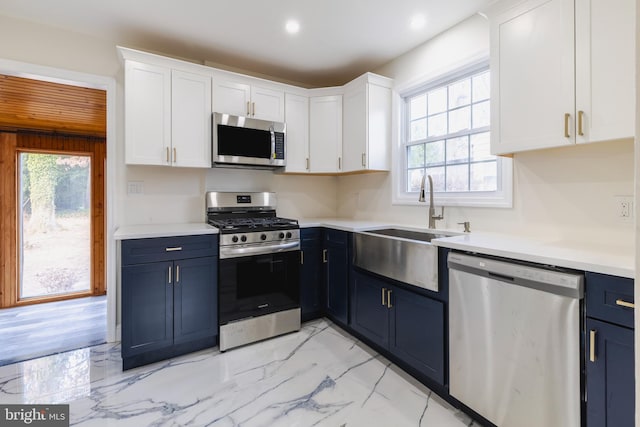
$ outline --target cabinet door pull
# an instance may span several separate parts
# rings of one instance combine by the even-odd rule
[[[594,362],[596,361],[595,348],[596,335],[597,331],[595,330],[590,330],[590,337],[589,354],[589,358],[590,362]]]
[[[172,284],[172,268],[173,267],[169,266],[168,271],[168,284]]]
[[[584,136],[583,127],[583,125],[584,111],[578,111],[578,135],[580,136]]]
[[[170,161],[170,152],[169,147],[166,147],[166,162],[169,163]]]
[[[250,116],[251,114],[250,106],[250,102],[248,100],[247,103],[247,116]]]
[[[366,167],[366,153],[363,152],[362,155],[362,166],[365,167]]]
[[[323,249],[323,263],[327,263],[328,262],[327,255],[327,249]]]
[[[341,157],[338,157],[338,170],[341,170]]]
[[[173,163],[176,163],[177,161],[177,150],[174,146],[173,151]]]
[[[564,118],[564,134],[565,138],[570,138],[569,126],[570,116],[571,116],[569,113],[565,113]]]
[[[169,252],[180,251],[184,248],[180,247],[168,247],[164,249],[166,250],[164,251]]]
[[[632,302],[628,302],[621,299],[617,299],[616,301],[616,305],[628,308],[635,308],[635,304]]]
[[[303,265],[304,263],[304,253],[302,250],[300,253],[300,264]]]
[[[176,265],[176,283],[177,285],[180,281],[180,270],[179,265]]]
[[[310,169],[309,158],[306,158],[306,170],[309,170]]]
[[[385,306],[386,304],[385,300],[386,288],[383,288],[381,289],[382,293],[382,305]]]
[[[255,102],[253,102],[252,105],[252,115],[255,116]]]
[[[388,308],[392,308],[393,306],[391,303],[391,296],[392,290],[387,290],[387,306]]]

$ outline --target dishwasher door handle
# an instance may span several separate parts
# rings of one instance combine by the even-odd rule
[[[501,274],[492,272],[488,272],[487,274],[489,277],[498,279],[503,280],[511,281],[511,282],[515,281],[515,278],[514,277]]]

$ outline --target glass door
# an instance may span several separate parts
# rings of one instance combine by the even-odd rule
[[[60,296],[67,294],[90,293],[92,288],[92,208],[91,180],[92,155],[62,153],[20,152],[18,159],[18,192],[19,196],[18,213],[18,253],[19,259],[18,272],[19,300]]]

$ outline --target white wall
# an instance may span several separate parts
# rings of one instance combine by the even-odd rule
[[[617,141],[517,154],[513,157],[514,171],[514,206],[510,209],[486,208],[445,208],[445,220],[437,223],[440,228],[462,229],[457,222],[470,221],[472,231],[492,231],[593,243],[633,248],[633,223],[619,221],[615,215],[615,195],[633,195],[634,150],[632,141]],[[436,75],[444,70],[459,67],[465,59],[488,55],[489,43],[489,26],[485,19],[476,15],[414,50],[374,71],[393,78],[397,86],[409,86],[426,77]],[[426,226],[427,206],[400,206],[391,204],[392,174],[370,174],[340,177],[338,187],[338,216],[381,220]]]
[[[334,177],[284,176],[265,171],[256,171],[221,169],[216,170],[141,166],[128,166],[124,165],[123,108],[123,68],[114,43],[58,29],[0,16],[0,58],[82,72],[114,77],[117,83],[116,132],[117,155],[116,164],[116,177],[107,177],[108,185],[115,185],[115,226],[146,223],[202,222],[204,218],[204,193],[208,190],[274,191],[278,193],[279,205],[278,214],[296,217],[334,216],[336,211],[337,181]],[[143,181],[144,195],[126,195],[127,181]]]

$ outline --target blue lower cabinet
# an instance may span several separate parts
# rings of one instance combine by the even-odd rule
[[[173,344],[173,289],[170,283],[168,274],[169,270],[173,265],[173,261],[126,266],[122,267],[122,348],[123,358],[146,352],[164,348]]]
[[[440,384],[444,384],[445,377],[444,356],[444,303],[403,289],[395,288],[391,296],[391,304],[392,304],[390,328],[393,333],[390,345],[390,351],[424,375]]]
[[[322,291],[322,231],[318,228],[311,228],[309,229],[301,229],[301,255],[300,278],[300,294],[301,316],[302,321],[307,321],[321,316],[323,304]]]
[[[185,239],[184,243],[204,243],[206,248],[198,250],[198,255],[212,255],[180,259],[182,247],[180,238],[172,238],[169,245],[161,251],[157,250],[159,244],[164,243],[164,239],[139,239],[122,242],[121,286],[122,290],[122,348],[123,370],[216,345],[218,332],[217,275],[218,266],[217,251],[217,236],[207,236],[214,241],[208,243],[199,235],[197,239]],[[152,261],[156,252],[162,253],[156,262],[134,263],[142,259]],[[166,253],[172,253],[173,260],[166,260]]]
[[[213,278],[217,278],[217,259],[212,257],[178,260],[174,264],[175,271],[174,294],[174,344],[178,344],[199,339],[217,335],[218,322],[217,305],[217,287],[213,286]]]
[[[386,303],[387,293],[389,287],[381,280],[355,271],[353,272],[352,293],[351,328],[381,347],[388,348],[390,327],[389,329],[390,311]]]
[[[350,233],[336,230],[327,229],[325,232],[323,254],[323,261],[325,268],[326,313],[332,319],[344,325],[348,323],[349,314],[348,309],[348,290],[350,262],[349,261],[349,247]]]
[[[587,427],[634,427],[635,398],[634,365],[634,330],[593,319],[587,318],[586,374],[587,404]]]
[[[351,328],[375,344],[386,350],[419,373],[444,386],[445,371],[444,364],[444,303],[414,292],[406,290],[379,278],[353,270],[351,301]]]

